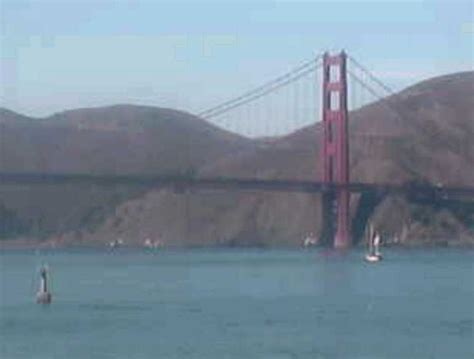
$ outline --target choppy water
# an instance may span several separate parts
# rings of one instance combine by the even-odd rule
[[[7,252],[0,254],[1,284],[0,307],[0,354],[1,358],[232,358],[471,358],[474,354],[474,252],[470,250],[386,250],[386,260],[375,266],[362,262],[363,252],[353,251],[344,254],[306,251],[212,250],[152,253],[132,251],[107,252],[73,251],[50,252],[37,255],[31,252]],[[54,302],[49,308],[34,304],[34,272],[41,260],[47,261],[51,268]]]

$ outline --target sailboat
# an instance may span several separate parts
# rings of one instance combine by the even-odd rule
[[[38,291],[36,294],[36,302],[39,304],[50,304],[52,300],[52,296],[50,292],[48,290],[48,271],[47,267],[43,265],[40,270],[40,286]]]
[[[374,230],[372,225],[369,225],[368,244],[368,253],[366,253],[365,258],[366,261],[372,263],[380,261],[383,258],[379,248],[380,242],[380,235],[376,232]]]
[[[375,234],[373,243],[374,251],[375,256],[377,256],[380,261],[383,257],[380,251],[380,235],[377,231]]]

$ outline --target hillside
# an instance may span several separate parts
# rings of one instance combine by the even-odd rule
[[[379,102],[364,107],[350,114],[351,178],[356,181],[401,183],[413,180],[424,180],[435,184],[474,185],[474,109],[474,72],[468,72],[439,77],[415,85],[390,98],[390,106]],[[182,194],[159,190],[123,195],[124,190],[117,190],[106,212],[107,216],[85,218],[77,231],[64,230],[53,240],[67,243],[100,244],[119,237],[126,239],[128,243],[142,244],[145,238],[159,238],[168,246],[211,245],[299,245],[302,237],[309,232],[319,233],[320,199],[318,195],[297,194],[205,192]],[[195,120],[191,138],[203,128],[212,128],[216,144],[201,152],[204,142],[183,141],[181,131],[165,148],[183,149],[175,143],[189,143],[196,171],[203,175],[233,175],[241,177],[318,179],[318,142],[320,127],[316,124],[263,145],[219,130],[200,120]],[[353,195],[351,206],[354,216],[365,221],[369,216],[382,231],[387,240],[397,240],[409,244],[426,243],[451,244],[474,243],[474,209],[472,205],[418,203],[409,198],[389,196],[370,201]],[[108,109],[75,111],[45,119],[41,132],[52,126],[57,131],[58,123],[68,123],[68,131],[85,131],[83,141],[90,141],[90,130],[97,136],[119,132],[121,146],[117,151],[130,158],[130,162],[124,161],[117,167],[127,172],[141,172],[170,170],[169,159],[163,158],[166,163],[146,166],[147,160],[132,153],[131,147],[125,146],[122,137],[127,138],[138,131],[116,118],[126,117],[130,107],[113,107],[114,115]],[[79,160],[77,168],[98,172],[107,172],[115,169],[107,161],[115,161],[108,156],[99,161]],[[100,137],[94,137],[96,145],[107,149],[114,145]],[[55,161],[52,169],[73,170],[61,161]],[[6,169],[18,163],[9,156],[4,164]],[[182,168],[183,160],[178,160],[172,170]],[[96,117],[85,116],[86,111],[96,111]],[[77,141],[70,151],[83,147]],[[75,152],[69,152],[63,159],[74,157]],[[40,163],[38,157],[30,164]],[[208,150],[209,156],[199,156]],[[158,130],[153,138],[159,138]]]
[[[2,139],[2,153],[0,157],[0,167],[2,171],[17,172],[24,171],[98,173],[143,174],[174,173],[190,168],[197,168],[209,161],[244,148],[250,141],[244,138],[219,129],[192,115],[173,110],[139,106],[122,105],[103,108],[84,109],[62,112],[47,118],[32,120],[5,110],[0,111],[0,127]]]
[[[470,140],[474,135],[474,73],[462,73],[432,79],[407,89],[391,98],[389,107],[381,103],[374,103],[351,114],[350,134],[351,158],[351,178],[356,181],[398,183],[414,180],[427,180],[433,184],[474,185],[474,144]],[[224,245],[298,245],[302,237],[311,232],[319,233],[320,205],[318,195],[259,193],[190,193],[185,196],[163,191],[149,193],[118,208],[115,213],[91,238],[144,238],[158,236],[169,245],[202,245],[210,243]],[[353,196],[352,204],[353,216],[367,211],[388,240],[396,238],[408,244],[421,242],[444,243],[449,239],[454,244],[473,240],[474,213],[472,206],[458,207],[421,204],[402,197],[385,197],[363,209],[358,196]],[[222,175],[255,178],[295,178],[306,179],[319,178],[317,163],[319,124],[299,130],[272,143],[202,167],[200,171],[201,175]]]
[[[118,174],[173,174],[196,170],[205,164],[252,147],[251,141],[239,136],[219,129],[192,115],[174,110],[140,106],[120,105],[110,107],[67,111],[42,119],[32,119],[4,109],[0,110],[0,170],[7,172],[28,172]],[[143,193],[143,188],[107,188],[63,185],[54,187],[48,186],[24,187],[0,186],[0,206],[8,216],[2,217],[8,219],[1,228],[0,237],[7,238],[14,236],[39,236],[43,238],[57,232],[92,228],[99,223],[120,203]]]

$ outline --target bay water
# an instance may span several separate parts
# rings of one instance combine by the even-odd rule
[[[82,250],[30,251],[3,251],[0,255],[0,357],[4,359],[31,358],[204,358],[474,358],[474,251],[470,249],[386,249],[382,263],[370,264],[363,261],[364,252],[358,249],[345,252],[322,250],[267,250],[249,249],[165,250],[149,251],[120,249],[113,251]],[[38,286],[38,268],[44,261],[50,268],[53,303],[48,306],[35,304],[34,296]]]

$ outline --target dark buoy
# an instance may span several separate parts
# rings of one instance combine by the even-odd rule
[[[40,287],[36,295],[36,302],[39,304],[50,304],[52,300],[52,296],[50,292],[48,290],[48,276],[47,269],[44,265],[40,270]]]

